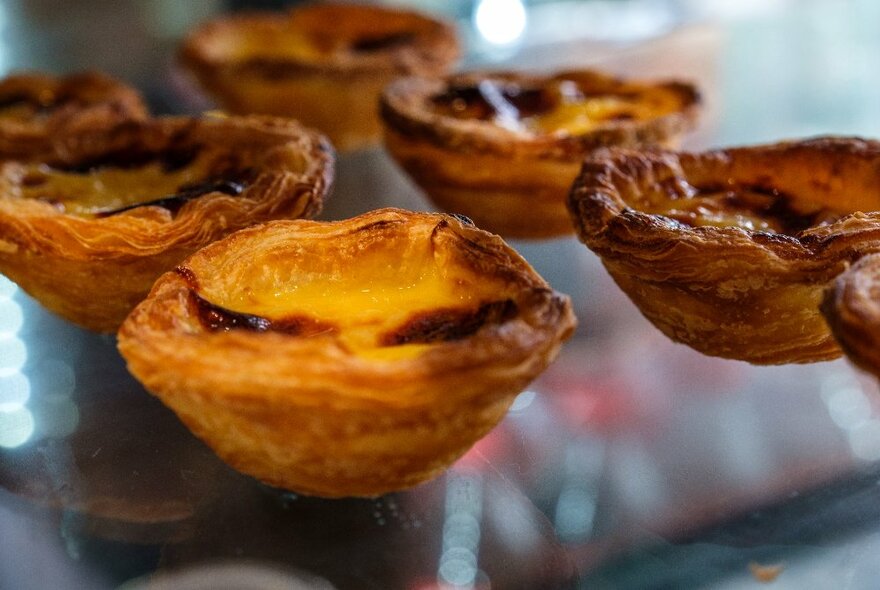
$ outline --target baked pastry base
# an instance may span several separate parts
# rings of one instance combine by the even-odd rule
[[[442,149],[429,142],[412,140],[391,130],[385,130],[385,144],[396,160],[442,210],[467,215],[478,227],[491,229],[511,238],[541,239],[560,236],[573,232],[571,220],[564,206],[560,206],[580,168],[580,163],[549,160],[534,161],[528,158],[507,157],[491,153],[457,153]],[[498,174],[498,170],[505,170],[505,174]]]

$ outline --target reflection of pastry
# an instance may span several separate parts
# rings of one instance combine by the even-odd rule
[[[693,124],[699,99],[694,87],[676,82],[656,83],[624,81],[591,71],[576,71],[545,77],[511,73],[463,74],[443,80],[412,78],[397,80],[385,90],[381,105],[387,147],[394,157],[436,204],[448,211],[465,214],[485,229],[513,237],[540,238],[571,233],[573,229],[565,208],[565,197],[585,155],[601,146],[630,146],[672,143]]]
[[[36,156],[61,134],[93,130],[109,127],[127,120],[146,118],[147,110],[137,92],[119,82],[98,73],[87,73],[58,78],[43,74],[32,73],[13,75],[0,80],[0,158],[26,158]]]
[[[498,238],[449,216],[385,209],[336,223],[296,221],[273,222],[237,233],[194,254],[174,272],[165,274],[119,330],[119,347],[133,374],[175,411],[188,426],[232,466],[276,486],[322,496],[373,495],[414,485],[439,473],[501,419],[514,396],[553,359],[562,341],[570,335],[575,321],[567,298],[552,291],[527,263]]]
[[[835,280],[831,289],[828,290],[822,305],[822,311],[834,336],[849,358],[859,366],[880,377],[880,254],[870,254],[861,259]]]
[[[400,75],[444,75],[458,57],[458,45],[453,27],[415,13],[396,9],[349,4],[328,3],[310,5],[284,13],[269,13],[221,18],[204,24],[187,37],[181,49],[181,60],[222,107],[234,113],[262,113],[294,117],[325,132],[339,149],[353,149],[377,142],[381,133],[376,111],[378,97],[385,84]]]
[[[331,175],[332,156],[324,139],[290,120],[264,118],[206,119],[169,118],[125,124],[112,130],[78,135],[53,144],[54,153],[39,163],[8,161],[0,164],[0,270],[51,310],[80,325],[99,331],[114,331],[134,305],[146,295],[155,279],[196,249],[232,231],[268,219],[310,216],[318,212]]]
[[[880,210],[880,143],[847,138],[820,138],[812,140],[692,154],[663,151],[640,152],[610,149],[588,158],[571,194],[570,209],[581,240],[598,254],[614,279],[653,323],[671,338],[708,354],[760,363],[807,362],[833,358],[841,354],[818,310],[823,288],[855,258],[880,246],[880,214],[855,212]]]
[[[101,371],[89,363],[77,377],[85,379],[72,399],[58,394],[58,382],[33,392],[28,404],[41,431],[60,419],[73,424],[72,432],[63,436],[32,440],[16,449],[0,448],[0,488],[36,504],[49,507],[75,519],[77,530],[100,537],[131,542],[161,543],[188,534],[190,521],[202,501],[214,495],[218,479],[225,485],[229,484],[228,470],[165,409],[128,378],[111,348],[113,342],[96,336],[87,343],[90,351],[100,350]],[[67,418],[52,414],[66,410]]]

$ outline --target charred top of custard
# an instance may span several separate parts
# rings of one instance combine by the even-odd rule
[[[36,116],[44,115],[59,105],[53,95],[44,93],[42,96],[35,96],[28,93],[16,92],[0,95],[0,118],[9,119],[29,119]]]
[[[848,213],[802,202],[795,197],[781,192],[775,188],[757,185],[728,184],[709,184],[696,187],[688,185],[683,190],[680,184],[663,192],[661,196],[639,207],[643,212],[663,215],[688,226],[737,227],[748,230],[789,235],[796,235],[808,229],[832,223]]]
[[[497,79],[451,81],[442,92],[429,97],[429,107],[438,114],[458,119],[488,121],[513,130],[557,134],[561,133],[576,135],[608,123],[635,120],[644,120],[664,115],[682,108],[682,100],[675,92],[664,86],[649,86],[604,79],[600,82],[587,83],[569,79],[556,79],[541,81],[520,81]]]
[[[445,308],[415,312],[403,323],[391,330],[379,334],[375,344],[379,347],[390,347],[411,344],[433,344],[461,340],[471,336],[487,325],[499,325],[514,318],[519,310],[517,305],[511,298],[483,303],[475,307]],[[231,310],[211,302],[198,294],[198,282],[191,270],[179,266],[175,272],[184,279],[189,287],[190,305],[203,328],[211,332],[240,330],[255,332],[277,332],[291,336],[306,337],[339,332],[340,326],[328,321],[301,314],[296,314],[273,318]]]
[[[527,87],[517,83],[492,80],[485,80],[475,83],[453,82],[443,92],[430,97],[432,108],[437,112],[447,116],[464,119],[493,120],[501,116],[512,116],[516,118],[524,118],[548,112],[557,104],[554,96],[543,87]]]
[[[395,330],[387,332],[380,337],[380,345],[391,346],[415,343],[425,344],[460,340],[471,336],[487,325],[498,325],[510,320],[516,316],[518,309],[514,300],[506,299],[482,304],[475,308],[459,309],[440,309],[415,314],[405,323]]]
[[[396,48],[412,44],[416,38],[416,34],[412,31],[404,31],[400,31],[374,34],[366,34],[353,40],[350,45],[350,49],[355,52],[362,53],[371,53],[392,50]]]
[[[83,160],[68,163],[32,164],[24,169],[19,181],[21,196],[47,202],[67,213],[86,216],[106,217],[148,206],[161,207],[175,214],[185,203],[209,193],[217,192],[237,197],[252,183],[256,174],[252,168],[244,163],[239,154],[208,148],[203,145],[171,142],[173,147],[161,150],[151,150],[138,146],[130,146]]]
[[[337,328],[331,324],[323,322],[304,316],[291,316],[272,319],[256,315],[233,311],[212,303],[200,296],[194,289],[189,289],[190,300],[198,318],[204,328],[211,332],[237,330],[245,330],[257,332],[273,331],[295,336],[308,336],[335,331]]]
[[[286,233],[266,232],[258,246],[242,241],[239,247],[247,249],[247,265],[242,265],[242,251],[176,269],[188,289],[191,314],[207,332],[236,331],[277,332],[296,337],[328,335],[343,349],[366,359],[395,360],[417,357],[431,345],[467,339],[488,328],[500,326],[518,317],[520,295],[507,274],[488,274],[472,269],[467,255],[459,257],[456,249],[474,245],[453,232],[448,217],[411,227],[397,218],[371,219],[354,228],[338,230],[332,225],[308,230],[313,239],[288,238]]]

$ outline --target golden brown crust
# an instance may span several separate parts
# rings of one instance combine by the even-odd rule
[[[122,83],[99,73],[89,72],[62,77],[38,73],[24,73],[12,75],[0,80],[0,159],[36,157],[61,134],[91,131],[112,126],[128,120],[141,120],[147,117],[147,108],[138,92]]]
[[[585,155],[603,146],[671,145],[694,124],[700,100],[694,87],[686,83],[626,81],[588,69],[541,76],[509,72],[480,72],[456,75],[440,80],[412,77],[394,81],[383,93],[380,110],[384,122],[386,146],[398,162],[440,208],[469,216],[480,226],[506,236],[525,238],[545,238],[571,233],[573,229],[565,207],[565,197]],[[570,86],[586,100],[604,96],[621,97],[636,104],[658,95],[673,106],[654,117],[630,119],[608,118],[585,130],[538,131],[515,125],[502,125],[491,117],[456,117],[437,107],[437,99],[461,90],[482,92],[484,83],[501,92],[511,88],[513,105],[524,92],[547,93],[549,89]]]
[[[835,338],[848,357],[858,366],[880,377],[880,254],[870,254],[859,260],[837,278],[825,294],[821,309]]]
[[[237,233],[198,252],[183,263],[184,272],[163,274],[146,301],[139,305],[119,330],[119,347],[133,374],[177,413],[188,426],[232,466],[273,485],[320,496],[369,496],[412,486],[438,474],[501,419],[514,396],[553,360],[562,342],[571,334],[575,321],[567,298],[552,291],[524,260],[498,238],[448,216],[381,209],[340,223],[273,222]],[[207,325],[192,297],[194,290],[208,297],[242,302],[264,291],[279,292],[317,277],[331,286],[321,298],[334,297],[333,285],[355,273],[365,282],[354,291],[375,288],[372,271],[362,273],[362,266],[393,269],[416,253],[428,253],[422,271],[442,274],[444,285],[472,284],[489,300],[505,299],[507,310],[488,316],[458,332],[424,331],[411,321],[440,310],[409,308],[404,291],[395,285],[391,306],[410,314],[394,332],[403,339],[387,339],[381,334],[364,349],[352,345],[350,327],[297,335],[278,329],[216,329]],[[330,317],[319,318],[325,325],[338,325],[364,309],[340,304]]]
[[[325,139],[289,120],[254,117],[221,119],[168,118],[122,124],[111,132],[104,130],[63,138],[52,145],[51,154],[37,164],[8,161],[0,165],[0,270],[48,308],[79,325],[98,331],[115,331],[130,310],[146,295],[155,279],[196,249],[240,228],[270,219],[308,217],[318,213],[332,177],[332,154]],[[168,154],[203,154],[210,164],[195,181],[210,181],[194,193],[181,186],[177,195],[157,194],[147,203],[137,202],[115,210],[77,211],[77,197],[60,203],[40,197],[41,186],[28,187],[34,174],[40,182],[57,174],[61,179],[51,190],[64,194],[66,182],[75,182],[108,169],[135,170],[129,180],[132,190],[138,190],[139,161],[161,160]],[[213,173],[234,175],[240,194],[215,187]],[[170,165],[187,167],[185,155],[184,162]]]
[[[610,148],[587,159],[570,195],[569,206],[581,240],[601,257],[610,274],[650,320],[672,339],[689,345],[707,354],[765,364],[815,361],[839,357],[840,351],[818,310],[823,290],[853,260],[879,247],[880,232],[880,196],[880,143],[852,138],[819,138],[811,140],[689,154],[658,150],[640,152]],[[734,192],[744,187],[761,192],[771,203],[765,210],[753,212],[755,217],[772,217],[772,211],[787,210],[788,222],[803,223],[796,230],[775,231],[711,225],[695,226],[656,212],[665,203],[682,209],[701,187]],[[835,214],[823,221],[817,221],[826,210]]]
[[[202,87],[225,109],[238,114],[259,113],[293,117],[326,133],[340,150],[351,150],[377,142],[381,134],[376,105],[381,89],[397,75],[444,75],[460,56],[454,26],[417,13],[398,9],[342,3],[317,3],[294,9],[286,13],[262,13],[228,16],[207,22],[189,34],[180,48],[180,62],[195,76]]]

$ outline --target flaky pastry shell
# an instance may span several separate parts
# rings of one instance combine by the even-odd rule
[[[28,158],[38,156],[60,135],[107,128],[128,120],[140,120],[147,117],[147,109],[139,93],[121,82],[94,71],[62,77],[39,73],[23,73],[11,75],[0,80],[0,158]]]
[[[233,113],[261,113],[293,117],[326,133],[339,150],[351,150],[377,143],[381,135],[377,111],[378,97],[383,87],[398,75],[440,76],[449,72],[459,55],[457,36],[451,25],[417,13],[396,8],[340,3],[317,3],[294,9],[285,13],[262,13],[221,17],[203,24],[186,37],[180,51],[180,60],[221,107]]]
[[[841,353],[818,309],[824,288],[854,260],[880,247],[880,185],[880,143],[854,138],[823,138],[695,153],[609,149],[588,157],[570,195],[569,206],[581,240],[600,257],[611,275],[649,320],[675,341],[685,343],[706,354],[765,364],[818,361],[838,357]]]
[[[860,259],[837,278],[826,292],[821,307],[832,333],[849,359],[862,368],[880,377],[880,254],[869,254]]]
[[[545,76],[508,72],[482,72],[454,75],[441,80],[413,77],[397,80],[386,88],[381,100],[381,113],[385,126],[385,144],[392,156],[441,209],[469,216],[479,227],[514,238],[547,238],[574,232],[565,206],[567,194],[585,156],[603,146],[673,145],[695,122],[700,100],[695,87],[681,82],[627,81],[594,71],[580,70]]]
[[[235,230],[270,219],[308,217],[318,213],[332,177],[333,156],[326,139],[289,119],[255,118],[167,118],[121,124],[113,129],[67,137],[52,144],[52,152],[39,162],[8,161],[0,163],[0,271],[51,310],[90,330],[114,332],[131,309],[148,293],[155,279],[195,250]]]
[[[452,216],[384,209],[339,222],[276,221],[244,230],[201,250],[158,280],[148,298],[134,310],[119,330],[119,348],[134,376],[178,414],[182,421],[230,465],[274,486],[321,496],[371,496],[413,486],[438,474],[503,418],[514,396],[550,363],[576,324],[568,298],[555,292],[502,240]]]

